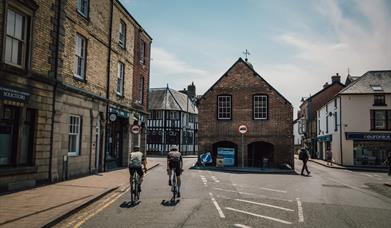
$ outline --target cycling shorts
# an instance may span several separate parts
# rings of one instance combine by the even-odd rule
[[[180,176],[181,174],[181,172],[180,161],[169,161],[169,169],[174,169],[174,171],[176,175],[176,176]]]
[[[129,166],[128,169],[129,167],[129,172],[132,177],[134,173],[136,171],[141,178],[144,174],[143,170],[141,166]]]

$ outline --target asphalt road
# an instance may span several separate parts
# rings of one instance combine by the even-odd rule
[[[196,158],[188,158],[184,159],[186,168],[183,175],[182,196],[176,204],[165,204],[171,197],[165,167],[165,160],[161,158],[152,158],[160,161],[162,165],[150,171],[145,178],[142,189],[141,202],[132,208],[127,203],[130,199],[129,190],[118,191],[102,199],[59,224],[59,227],[184,227],[330,227],[391,227],[391,199],[382,194],[377,193],[371,186],[381,186],[386,180],[391,181],[390,177],[382,173],[353,172],[345,170],[332,169],[313,163],[308,163],[312,176],[265,174],[253,174],[218,172],[195,170],[188,169],[194,162]],[[296,170],[300,174],[301,161],[296,161]],[[382,191],[391,191],[388,186]]]

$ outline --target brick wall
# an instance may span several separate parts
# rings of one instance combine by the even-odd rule
[[[198,132],[200,152],[207,151],[212,151],[212,144],[219,141],[230,141],[236,143],[240,149],[241,139],[237,129],[240,124],[244,124],[248,126],[248,132],[245,136],[245,159],[247,159],[247,144],[257,141],[263,141],[268,142],[274,145],[274,160],[276,163],[283,162],[288,162],[293,165],[293,119],[293,109],[290,103],[281,96],[270,86],[262,79],[258,77],[254,71],[250,69],[244,61],[240,59],[204,96],[200,101],[199,106],[199,130]],[[269,102],[269,107],[268,120],[253,120],[252,105],[253,94],[263,94],[268,96]],[[221,94],[228,94],[232,95],[232,120],[217,120],[217,96]]]

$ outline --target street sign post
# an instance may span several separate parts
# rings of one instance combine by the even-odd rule
[[[241,165],[243,169],[244,166],[244,134],[246,134],[248,130],[247,126],[243,124],[238,127],[238,130],[241,135],[241,153],[242,157],[241,161],[242,159]]]

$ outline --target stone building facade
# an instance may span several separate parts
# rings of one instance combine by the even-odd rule
[[[149,78],[149,54],[151,38],[118,0],[93,1],[89,0],[49,1],[19,0],[8,0],[1,3],[0,26],[2,37],[0,45],[4,45],[6,37],[13,37],[3,31],[7,25],[4,13],[10,8],[20,11],[31,24],[26,30],[29,40],[24,41],[28,48],[24,67],[17,66],[19,73],[12,70],[16,67],[5,60],[6,55],[2,53],[1,78],[1,89],[6,92],[13,88],[13,103],[1,99],[1,109],[6,111],[8,120],[4,120],[4,131],[9,132],[9,102],[20,108],[14,111],[21,122],[28,116],[24,121],[26,127],[22,128],[17,125],[11,127],[19,128],[19,135],[30,129],[33,138],[29,141],[33,149],[28,168],[18,162],[19,152],[14,155],[11,167],[3,168],[0,164],[0,174],[4,169],[8,179],[1,178],[2,184],[27,185],[22,183],[24,179],[18,172],[23,169],[30,173],[24,178],[33,185],[38,181],[59,181],[127,165],[128,149],[133,147],[132,140],[140,136],[130,134],[130,128],[135,120],[144,118],[147,114],[146,110],[134,105],[133,91],[134,62],[136,37],[142,30],[148,47],[146,62],[148,68],[144,74],[148,75],[143,91],[148,91]],[[12,146],[17,149],[26,147],[24,141],[15,136],[11,141]],[[25,99],[14,99],[23,95]],[[31,175],[32,170],[35,176]]]
[[[207,152],[211,152],[214,163],[216,160],[217,155],[230,156],[230,159],[223,159],[231,163],[226,165],[252,167],[278,167],[283,164],[294,165],[293,158],[293,130],[292,126],[293,108],[290,102],[286,99],[268,83],[255,71],[250,63],[240,58],[198,101],[199,117],[198,144],[200,153]],[[244,134],[243,141],[238,129],[239,125],[246,125],[248,130],[246,134]]]
[[[0,2],[0,97],[0,191],[6,191],[15,189],[21,186],[33,186],[49,178],[50,152],[50,140],[52,125],[52,114],[53,80],[54,70],[51,63],[55,57],[51,47],[55,44],[55,39],[52,35],[53,27],[48,18],[54,18],[54,13],[51,9],[54,1],[47,0],[33,1],[25,0],[21,1],[11,0],[5,0]]]

